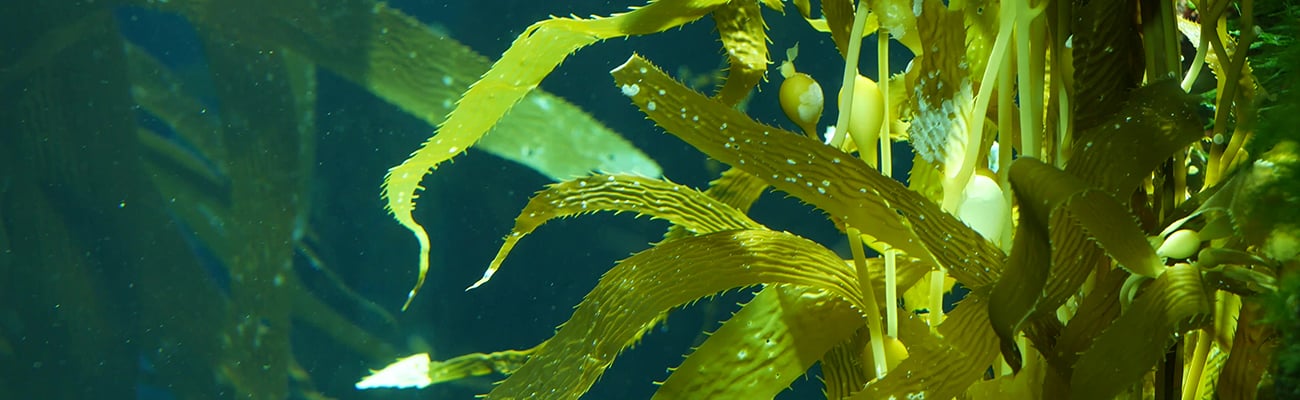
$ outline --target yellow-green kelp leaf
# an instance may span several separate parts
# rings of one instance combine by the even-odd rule
[[[1199,269],[1186,263],[1174,266],[1153,282],[1113,324],[1095,340],[1092,346],[1080,356],[1071,378],[1072,398],[1078,400],[1113,398],[1119,392],[1138,382],[1165,354],[1168,347],[1175,339],[1174,335],[1196,327],[1209,319],[1212,310],[1210,297],[1204,288]]]
[[[704,194],[732,207],[743,213],[747,214],[752,205],[769,186],[764,181],[744,171],[733,168],[729,168],[721,174],[719,178],[709,182],[709,187],[705,190]],[[691,235],[682,226],[673,225],[665,235],[665,239],[673,239]]]
[[[408,306],[423,284],[428,268],[429,238],[424,228],[411,216],[422,178],[439,165],[472,146],[495,125],[497,121],[570,54],[586,46],[605,39],[660,32],[698,19],[727,1],[723,0],[659,0],[629,12],[605,18],[584,19],[570,18],[553,18],[533,24],[518,37],[486,74],[471,86],[438,129],[438,133],[431,137],[405,161],[390,169],[383,182],[382,195],[387,201],[386,207],[396,220],[415,235],[420,245],[419,275],[404,307]]]
[[[763,230],[744,230],[719,232],[664,242],[624,260],[608,272],[578,306],[573,315],[559,330],[556,335],[541,346],[527,363],[487,395],[489,399],[576,399],[588,389],[622,350],[632,345],[669,311],[690,302],[731,289],[764,284],[787,284],[822,289],[844,299],[857,310],[865,309],[865,300],[858,291],[855,271],[833,252],[813,242],[788,233]]]
[[[849,307],[849,303],[824,291],[805,287],[768,286],[716,331],[679,366],[662,385],[655,397],[678,398],[688,393],[693,398],[772,398],[803,374],[831,348],[845,340],[865,322],[859,312]],[[930,266],[908,260],[899,262],[897,284],[900,289],[911,287],[930,271]],[[868,269],[875,292],[882,292],[884,288],[883,258],[868,259]]]
[[[428,375],[430,384],[453,381],[470,377],[486,375],[493,373],[509,375],[518,369],[525,363],[536,348],[524,350],[508,350],[489,353],[471,353],[443,361],[436,361],[430,362]]]
[[[630,212],[667,220],[691,233],[702,233],[741,229],[767,229],[738,210],[691,188],[664,181],[625,175],[597,175],[554,184],[534,196],[516,218],[516,224],[481,279],[469,287],[474,289],[490,280],[514,246],[525,236],[549,220],[599,211]]]
[[[909,356],[883,378],[872,382],[862,391],[855,394],[851,399],[929,399],[949,399],[960,395],[972,384],[979,380],[995,359],[997,354],[997,337],[989,326],[988,309],[984,302],[987,294],[977,291],[961,302],[937,329],[942,340],[923,341],[919,345],[909,344]]]
[[[756,122],[743,113],[704,96],[680,84],[640,56],[635,55],[612,73],[623,92],[648,116],[665,129],[713,158],[763,179],[773,186],[823,210],[841,228],[846,223],[915,257],[925,260],[936,259],[964,284],[975,287],[992,283],[1000,270],[1003,254],[998,248],[929,200],[907,189],[900,183],[884,176],[856,157],[805,136]]]
[[[839,297],[820,289],[784,285],[766,287],[691,354],[682,365],[676,368],[655,394],[656,399],[695,398],[773,398],[801,376],[833,346],[849,337],[864,321],[860,313]]]
[[[717,94],[718,100],[726,104],[735,105],[740,103],[763,78],[770,62],[767,44],[766,26],[758,3],[751,1],[732,1],[718,7],[712,14],[722,43],[728,57],[729,68],[726,81]]]

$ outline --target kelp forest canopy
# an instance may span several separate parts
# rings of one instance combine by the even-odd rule
[[[592,397],[906,399],[1072,398],[1077,399],[1300,398],[1300,169],[1299,6],[1292,0],[644,0],[629,2],[432,2],[353,0],[50,1],[0,7],[0,27],[9,49],[0,54],[0,293],[0,392],[16,398],[387,398],[400,388],[431,396],[548,399]],[[626,219],[601,220],[616,213],[658,221],[644,229]],[[683,335],[688,344],[664,348],[655,337]],[[764,199],[785,197],[789,207],[773,214]],[[667,358],[645,357],[647,342]]]

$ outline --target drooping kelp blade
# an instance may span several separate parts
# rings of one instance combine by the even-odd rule
[[[692,353],[675,369],[656,394],[656,398],[681,398],[686,395],[696,398],[772,398],[803,374],[831,348],[845,340],[865,322],[859,312],[849,307],[849,303],[824,291],[805,287],[771,286],[765,288]],[[904,261],[899,266],[898,287],[903,290],[917,283],[930,269],[928,265]],[[869,259],[868,269],[875,292],[882,292],[884,283],[883,259]]]
[[[491,66],[491,60],[387,4],[364,0],[333,0],[325,2],[302,0],[277,1],[273,7],[264,2],[249,0],[215,2],[193,1],[133,1],[140,6],[179,12],[201,29],[219,30],[241,41],[293,50],[323,68],[361,86],[395,106],[432,125],[440,125],[463,92]],[[614,132],[571,103],[540,90],[534,90],[500,120],[475,148],[523,164],[556,181],[596,171],[660,175],[658,165]]]
[[[700,298],[731,289],[763,284],[789,284],[822,289],[844,299],[857,310],[865,309],[865,301],[858,292],[855,271],[834,253],[815,243],[788,233],[759,230],[721,232],[669,241],[634,255],[623,261],[604,276],[555,335],[537,350],[525,365],[488,394],[489,399],[575,399],[588,390],[621,351],[633,344],[670,310]]]
[[[725,104],[737,104],[745,98],[764,76],[770,62],[767,44],[766,26],[763,19],[759,3],[751,1],[730,1],[716,9],[712,15],[725,50],[728,55],[729,70],[725,83],[718,91],[717,98]]]
[[[508,110],[533,89],[566,57],[581,48],[604,39],[660,32],[698,19],[727,1],[721,0],[661,0],[631,11],[606,18],[584,19],[550,19],[536,23],[525,30],[487,73],[470,87],[447,118],[439,127],[439,131],[401,164],[391,169],[384,180],[382,195],[387,201],[387,208],[398,222],[416,236],[420,246],[419,273],[416,285],[408,296],[407,306],[422,285],[428,270],[429,239],[425,229],[413,219],[414,201],[424,175],[471,146],[487,133]]]
[[[514,246],[525,236],[549,220],[599,211],[630,212],[667,220],[691,233],[706,233],[726,230],[749,229],[767,229],[740,211],[691,188],[663,181],[624,175],[597,175],[554,184],[534,196],[516,219],[516,224],[481,279],[472,285],[471,289],[486,283],[495,273]]]
[[[1180,264],[1173,267],[1153,282],[1113,324],[1095,340],[1091,348],[1081,355],[1071,377],[1072,399],[1108,399],[1135,383],[1163,357],[1175,334],[1191,329],[1207,321],[1211,311],[1211,300],[1202,282],[1199,268],[1185,264]]]
[[[950,270],[954,276],[969,286],[981,286],[992,282],[1000,271],[1002,251],[929,200],[882,175],[855,157],[805,136],[758,123],[739,111],[712,100],[679,84],[645,59],[635,55],[612,73],[623,91],[643,112],[666,130],[714,158],[765,180],[771,185],[823,210],[840,226],[847,223],[880,240],[923,260],[933,257]]]

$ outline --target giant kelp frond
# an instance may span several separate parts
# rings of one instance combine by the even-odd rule
[[[936,260],[951,269],[954,276],[973,287],[993,282],[1000,268],[1002,252],[974,231],[940,209],[931,201],[884,176],[849,154],[802,135],[758,123],[744,114],[712,100],[680,84],[643,58],[635,55],[612,73],[622,89],[643,112],[666,130],[714,158],[765,180],[771,185],[823,210],[841,228],[846,223],[915,257]]]
[[[702,233],[742,229],[766,229],[740,211],[691,188],[663,181],[631,176],[597,175],[554,184],[534,196],[516,219],[516,224],[481,279],[472,285],[471,289],[485,283],[494,275],[507,255],[522,238],[549,220],[599,211],[630,212],[667,220],[691,233]]]
[[[413,218],[414,203],[423,177],[439,165],[472,146],[496,124],[498,120],[568,56],[579,49],[605,39],[660,32],[699,19],[727,1],[719,0],[659,0],[628,12],[605,18],[582,19],[572,18],[556,18],[538,22],[524,31],[487,73],[469,88],[435,134],[407,159],[389,171],[384,180],[382,195],[386,200],[386,207],[396,220],[415,235],[420,246],[418,279],[403,308],[408,306],[423,284],[429,265],[429,239],[426,230]]]
[[[669,241],[636,254],[620,263],[605,275],[556,334],[534,353],[528,362],[491,392],[487,397],[498,399],[531,398],[575,399],[587,390],[622,350],[632,345],[670,310],[701,298],[732,289],[764,284],[787,284],[821,289],[843,299],[859,311],[865,308],[854,270],[832,252],[817,244],[789,233],[759,230],[719,232]]]

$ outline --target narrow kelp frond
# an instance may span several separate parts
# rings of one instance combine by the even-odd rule
[[[417,281],[403,308],[407,308],[423,284],[429,267],[429,239],[426,231],[413,217],[414,204],[423,177],[445,161],[468,149],[487,133],[508,110],[533,89],[571,53],[605,39],[660,32],[699,19],[727,1],[723,0],[659,0],[628,12],[605,18],[584,19],[570,18],[553,18],[536,23],[523,32],[487,73],[470,87],[438,129],[438,133],[431,137],[405,161],[390,169],[384,180],[381,196],[386,200],[386,208],[400,224],[415,235],[420,245],[419,266]]]
[[[954,276],[972,287],[992,283],[1000,271],[1002,251],[949,214],[943,212],[931,201],[905,188],[899,182],[885,177],[855,157],[805,136],[759,123],[742,113],[711,100],[683,86],[641,57],[634,56],[612,72],[617,83],[639,108],[663,128],[716,159],[763,179],[775,188],[786,192],[824,211],[839,226],[849,224],[878,240],[884,241],[913,257],[936,260],[951,269]]]
[[[821,289],[843,299],[860,311],[866,307],[858,288],[855,272],[831,251],[815,243],[788,233],[760,230],[720,232],[668,241],[636,254],[621,262],[607,273],[577,308],[574,314],[555,335],[537,350],[526,364],[487,395],[491,399],[537,398],[576,399],[590,387],[621,351],[632,345],[669,311],[698,299],[732,289],[764,284],[787,284]]]
[[[631,212],[669,221],[691,233],[702,233],[742,229],[767,229],[738,210],[691,188],[664,181],[624,175],[597,175],[554,184],[534,196],[516,219],[516,224],[481,279],[468,288],[473,289],[487,282],[496,272],[508,254],[523,237],[550,220],[600,211]]]

